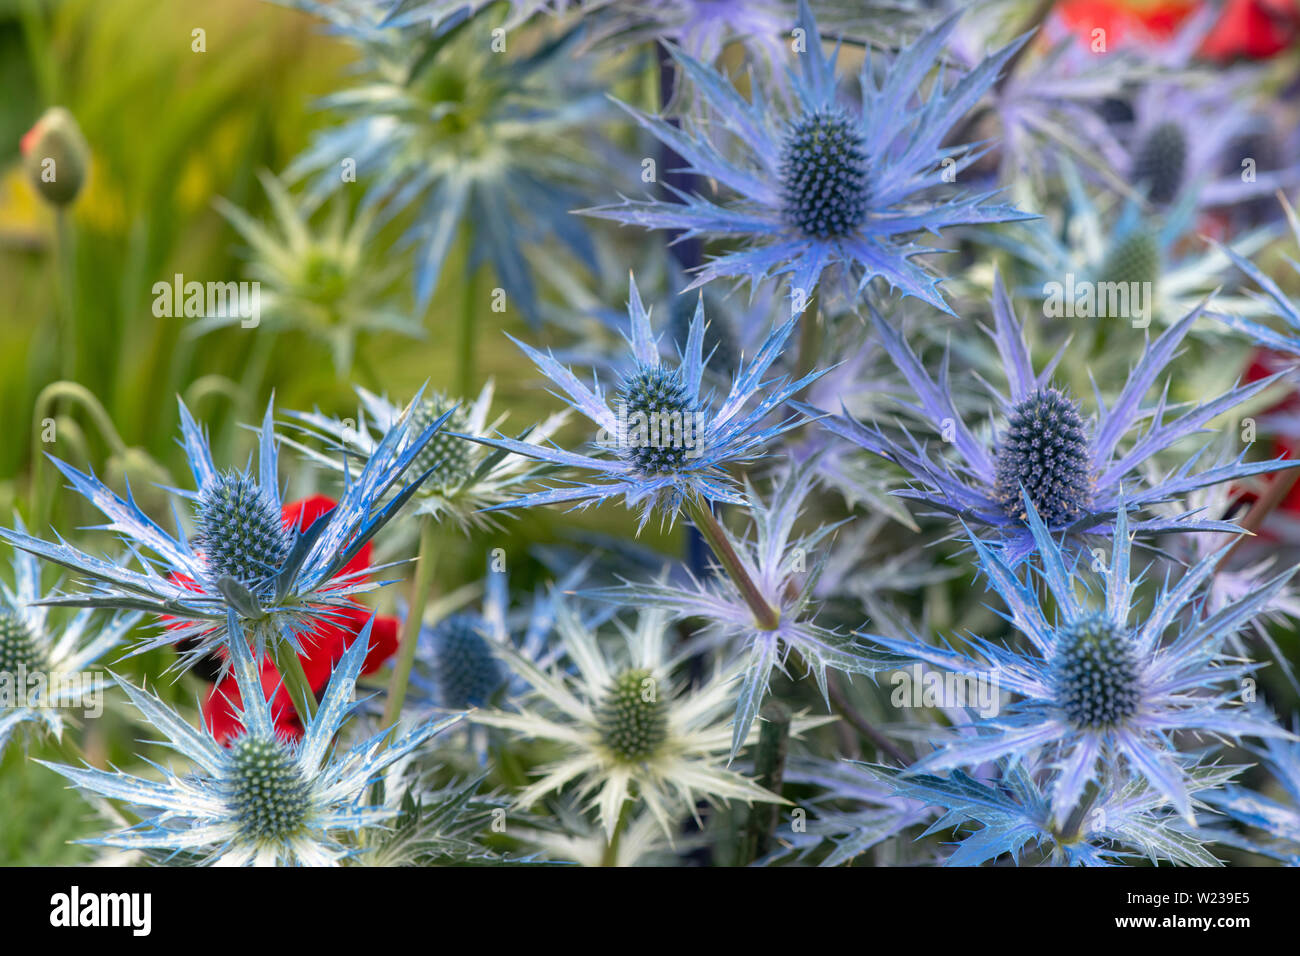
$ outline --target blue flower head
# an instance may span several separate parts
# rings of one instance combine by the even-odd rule
[[[484,596],[480,609],[451,614],[436,623],[421,628],[412,685],[433,708],[449,711],[461,711],[498,702],[497,697],[513,697],[527,686],[503,664],[501,648],[510,648],[544,670],[557,662],[561,652],[551,641],[558,596],[574,588],[589,571],[590,561],[579,562],[554,585],[535,594],[530,604],[512,609],[507,572],[490,568],[484,580]]]
[[[221,470],[215,465],[206,433],[180,403],[182,442],[195,483],[194,490],[171,490],[190,510],[195,530],[188,536],[178,518],[178,534],[170,535],[139,508],[129,490],[125,501],[94,476],[52,458],[71,486],[110,520],[103,528],[121,535],[140,567],[96,557],[61,540],[51,543],[28,535],[23,528],[0,529],[0,538],[38,557],[72,570],[89,589],[46,599],[47,604],[146,611],[168,621],[166,628],[138,645],[138,652],[165,645],[177,645],[186,667],[228,644],[230,612],[250,633],[258,651],[284,643],[296,652],[303,650],[302,638],[355,604],[353,595],[378,587],[364,571],[346,572],[346,565],[393,518],[429,473],[401,486],[400,479],[445,422],[449,412],[416,433],[409,413],[385,436],[356,476],[345,473],[345,487],[336,506],[307,527],[286,527],[282,519],[277,444],[270,403],[259,431],[258,470]]]
[[[751,460],[771,441],[802,422],[798,415],[768,423],[768,415],[821,374],[816,371],[795,381],[784,375],[765,378],[795,326],[793,318],[769,332],[749,364],[741,362],[724,397],[718,399],[701,385],[708,357],[704,353],[705,320],[702,297],[693,315],[685,343],[679,345],[679,362],[665,361],[633,279],[628,304],[631,333],[626,337],[632,353],[614,389],[613,406],[596,376],[590,388],[551,355],[517,342],[558,390],[558,395],[602,430],[591,455],[572,452],[547,444],[531,444],[513,439],[463,436],[522,456],[585,472],[588,477],[495,506],[489,510],[571,502],[578,508],[621,496],[628,507],[641,507],[641,527],[654,512],[671,522],[688,500],[743,502],[725,471],[726,464]]]
[[[184,775],[160,767],[161,779],[144,779],[124,772],[46,764],[85,791],[123,801],[146,812],[140,824],[87,842],[171,857],[182,853],[197,862],[227,865],[334,865],[357,853],[359,834],[381,827],[400,812],[396,804],[368,805],[370,786],[388,768],[464,715],[423,723],[389,744],[384,730],[344,751],[335,749],[334,741],[352,709],[352,694],[369,648],[371,619],[339,661],[317,712],[308,722],[301,742],[290,742],[277,735],[270,702],[263,689],[255,656],[242,635],[229,642],[232,667],[241,693],[240,721],[245,730],[224,749],[204,726],[196,728],[152,694],[119,678],[118,682],[147,722],[164,736],[164,743],[189,761],[194,770]],[[239,621],[231,611],[229,625],[232,634],[240,633]]]
[[[971,636],[965,651],[884,637],[870,639],[890,651],[960,675],[993,681],[1015,699],[997,715],[983,717],[908,770],[915,774],[977,765],[1003,757],[1038,758],[1059,772],[1051,793],[1053,819],[1064,824],[1102,771],[1140,776],[1190,821],[1189,756],[1178,751],[1172,735],[1184,730],[1228,738],[1287,736],[1278,725],[1254,716],[1236,702],[1240,680],[1256,668],[1227,653],[1226,641],[1260,612],[1293,575],[1295,568],[1264,582],[1255,592],[1211,615],[1203,611],[1203,588],[1231,544],[1193,566],[1174,584],[1164,582],[1149,613],[1134,617],[1133,598],[1138,582],[1130,576],[1130,536],[1126,509],[1118,510],[1109,562],[1100,572],[1105,585],[1104,604],[1094,607],[1086,597],[1087,582],[1054,539],[1026,493],[1024,504],[1041,568],[1036,571],[1052,600],[1048,602],[1000,556],[973,537],[980,569],[1009,610],[1008,621],[1031,645],[1024,652]]]
[[[0,585],[0,681],[8,681],[12,689],[22,688],[23,697],[0,705],[0,756],[20,725],[34,724],[58,737],[62,734],[68,713],[89,705],[88,696],[103,691],[102,676],[86,671],[106,654],[123,644],[127,634],[142,616],[137,612],[120,612],[107,619],[90,609],[83,609],[61,626],[55,625],[42,601],[39,564],[31,554],[16,549],[13,556],[14,586]],[[18,533],[25,531],[20,518],[15,520]],[[40,675],[41,681],[27,680]]]
[[[787,71],[791,89],[780,104],[769,103],[760,87],[747,102],[719,71],[674,48],[670,51],[716,120],[711,126],[687,116],[681,126],[628,109],[639,123],[685,160],[688,172],[717,183],[737,199],[725,204],[670,188],[675,201],[629,200],[588,210],[588,214],[649,228],[679,230],[682,238],[715,237],[746,241],[701,266],[692,288],[720,277],[744,277],[752,281],[788,272],[794,311],[802,311],[827,268],[835,267],[861,291],[875,277],[883,277],[889,285],[947,311],[937,277],[911,261],[915,256],[936,251],[915,238],[953,226],[1033,218],[1009,206],[991,204],[989,193],[973,194],[946,184],[979,156],[977,148],[942,145],[946,136],[995,80],[1024,38],[993,54],[946,89],[941,74],[927,97],[919,92],[957,19],[951,17],[904,49],[879,72],[868,55],[859,76],[861,99],[857,104],[840,99],[836,74],[838,51],[828,58],[822,50],[818,28],[806,1],[800,0],[798,27],[800,69]],[[740,151],[731,159],[713,130],[726,130]]]
[[[297,5],[330,22],[335,32],[357,49],[363,79],[356,87],[328,96],[321,105],[341,117],[340,124],[323,129],[284,174],[290,182],[307,181],[306,203],[319,203],[340,191],[339,162],[354,159],[358,178],[367,185],[361,208],[382,207],[381,223],[400,216],[407,226],[402,244],[415,247],[415,295],[421,309],[429,304],[457,236],[469,234],[471,268],[487,262],[509,297],[530,323],[538,322],[536,283],[530,259],[560,246],[591,269],[595,266],[594,248],[586,230],[569,214],[587,198],[583,175],[595,165],[591,131],[608,105],[595,78],[599,65],[579,55],[580,23],[523,56],[505,56],[494,50],[490,31],[516,23],[512,15],[491,11],[471,18],[442,4],[429,4],[421,23],[416,10],[388,10],[337,7],[312,0],[295,0]]]
[[[1055,302],[1044,302],[1045,314],[1103,318],[1128,318],[1138,313],[1162,327],[1172,324],[1213,293],[1216,307],[1238,314],[1257,315],[1265,310],[1245,296],[1220,290],[1231,266],[1230,254],[1250,255],[1275,239],[1272,228],[1263,227],[1238,235],[1225,253],[1197,239],[1195,190],[1161,216],[1153,216],[1134,199],[1109,205],[1085,187],[1073,162],[1062,158],[1059,175],[1069,201],[1059,221],[1039,220],[988,238],[990,244],[1004,247],[1016,257],[1022,283],[1012,291],[1041,301],[1055,297]],[[1142,308],[1127,298],[1112,300],[1098,291],[1094,302],[1079,303],[1080,290],[1102,289],[1101,283],[1148,283]]]
[[[956,517],[971,526],[992,531],[1013,564],[1029,555],[1035,546],[1021,489],[1048,527],[1073,534],[1110,534],[1124,485],[1125,502],[1136,510],[1177,499],[1196,489],[1294,466],[1281,460],[1247,463],[1242,458],[1196,471],[1199,453],[1190,456],[1173,473],[1152,475],[1153,459],[1218,416],[1267,388],[1278,376],[1241,386],[1192,407],[1168,406],[1165,393],[1151,406],[1144,399],[1202,313],[1204,304],[1186,315],[1149,344],[1116,400],[1107,407],[1098,397],[1098,413],[1090,416],[1076,397],[1054,387],[1052,377],[1064,349],[1040,372],[1034,371],[1022,327],[1016,318],[1009,298],[998,279],[994,290],[995,343],[1010,387],[1008,395],[995,395],[1005,422],[990,447],[966,423],[953,398],[946,358],[936,381],[901,335],[872,308],[871,317],[880,341],[919,399],[906,408],[938,429],[952,432],[952,442],[932,449],[908,433],[900,440],[845,413],[821,418],[823,425],[842,437],[903,467],[913,485],[899,494]],[[1235,525],[1192,514],[1143,516],[1131,525],[1138,532],[1235,530]],[[807,415],[821,414],[816,409],[796,404]]]

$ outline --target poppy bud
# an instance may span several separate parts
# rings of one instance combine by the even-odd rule
[[[47,201],[57,206],[64,206],[74,201],[85,183],[90,161],[89,147],[76,121],[68,110],[61,107],[54,107],[46,111],[23,137],[20,146],[28,176],[36,189]]]

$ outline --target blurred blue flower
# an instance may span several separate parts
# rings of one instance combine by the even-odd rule
[[[828,558],[830,537],[839,525],[823,525],[807,535],[795,536],[794,528],[814,487],[815,471],[808,465],[791,469],[776,480],[770,497],[763,501],[746,482],[745,509],[752,523],[753,535],[740,536],[721,524],[721,531],[761,601],[774,612],[771,622],[760,621],[754,612],[752,596],[745,593],[730,574],[716,573],[701,578],[691,574],[686,584],[665,579],[653,583],[635,582],[591,592],[593,596],[625,606],[660,608],[673,619],[698,621],[703,642],[727,647],[738,659],[743,673],[737,695],[732,742],[732,758],[739,751],[758,716],[774,671],[785,673],[791,654],[814,678],[829,710],[827,668],[849,673],[871,674],[897,662],[893,658],[875,652],[860,639],[815,622],[818,604],[813,593]]]
[[[952,226],[1033,218],[1009,206],[989,204],[990,196],[952,188],[946,198],[933,195],[980,154],[976,148],[942,145],[945,136],[990,86],[1023,39],[1004,48],[945,90],[940,77],[927,99],[919,92],[956,20],[950,18],[906,48],[882,70],[880,84],[869,55],[860,72],[861,105],[841,102],[835,70],[839,50],[828,59],[822,50],[818,28],[805,0],[801,0],[798,30],[802,32],[801,70],[788,72],[792,89],[779,108],[769,102],[758,83],[749,102],[718,71],[675,48],[671,53],[711,111],[711,123],[687,117],[681,127],[625,106],[638,122],[686,161],[688,172],[716,182],[739,199],[724,206],[702,196],[672,190],[677,201],[630,200],[586,210],[588,214],[653,229],[680,230],[679,240],[699,236],[748,240],[742,248],[729,250],[700,266],[693,288],[720,277],[746,277],[751,283],[775,274],[789,273],[793,311],[801,311],[811,299],[825,270],[838,266],[847,286],[859,292],[876,277],[941,309],[949,309],[937,289],[940,279],[911,261],[914,256],[937,251],[914,241],[915,236]],[[716,135],[725,129],[744,153],[730,160]]]
[[[123,642],[141,616],[138,612],[122,613],[103,619],[90,609],[81,610],[69,622],[55,625],[42,601],[39,564],[32,555],[16,549],[13,556],[14,586],[0,585],[0,682],[7,683],[9,691],[0,702],[0,757],[16,729],[24,723],[38,724],[59,739],[64,728],[67,712],[91,706],[90,698],[103,692],[104,684],[101,675],[86,670]],[[20,518],[15,516],[17,534],[26,531]]]
[[[544,254],[562,245],[591,269],[595,261],[590,237],[569,211],[583,204],[587,187],[601,163],[594,127],[607,105],[597,81],[597,65],[575,54],[580,35],[576,27],[532,50],[505,53],[489,33],[502,24],[496,15],[462,20],[446,32],[416,27],[397,29],[378,23],[377,15],[343,17],[310,0],[299,0],[298,5],[333,21],[337,32],[361,53],[364,83],[323,99],[321,106],[344,117],[342,125],[325,128],[284,173],[291,182],[310,178],[305,200],[317,203],[345,188],[339,165],[352,160],[358,180],[367,184],[361,208],[382,204],[381,223],[409,211],[409,223],[402,241],[416,247],[415,289],[420,307],[428,305],[458,233],[467,226],[470,238],[469,269],[489,261],[508,298],[532,324],[538,321],[535,281],[525,248]]]

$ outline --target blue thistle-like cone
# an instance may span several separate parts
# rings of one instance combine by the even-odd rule
[[[628,669],[620,673],[595,712],[602,741],[619,759],[629,762],[640,762],[651,758],[667,738],[667,705],[659,698],[653,677],[647,669]]]
[[[1154,203],[1167,204],[1173,200],[1182,184],[1187,158],[1187,144],[1185,132],[1176,122],[1166,122],[1157,126],[1148,133],[1134,155],[1131,177],[1135,184],[1146,189],[1148,198]]]
[[[1132,123],[1135,118],[1135,111],[1130,101],[1119,97],[1106,97],[1097,104],[1096,110],[1105,122],[1111,125],[1123,125]]]
[[[866,218],[870,194],[866,146],[856,125],[846,112],[837,108],[820,108],[806,113],[791,124],[784,143],[780,166],[784,210],[787,220],[808,236],[823,239],[844,236],[854,232]]]
[[[21,618],[10,609],[0,610],[0,674],[16,675],[21,669],[29,673],[44,670],[47,663],[46,655],[38,638]]]
[[[690,428],[696,410],[677,370],[659,366],[644,366],[627,377],[619,386],[619,397],[626,415],[627,433],[624,437],[623,453],[643,474],[654,475],[679,471],[686,463],[689,450],[684,440],[685,429]]]
[[[1050,528],[1066,524],[1084,511],[1091,501],[1091,482],[1089,472],[1089,437],[1077,403],[1055,388],[1043,388],[1028,396],[1013,409],[996,452],[996,495],[1010,517],[1027,520],[1022,498],[1022,487],[1042,519]]]
[[[472,474],[474,467],[471,443],[451,433],[468,431],[468,419],[464,409],[445,395],[436,394],[425,399],[412,413],[412,422],[409,428],[410,434],[420,434],[450,409],[455,409],[439,431],[433,436],[410,466],[410,473],[416,476],[435,468],[428,482],[430,487],[447,488],[457,486]]]
[[[481,635],[482,620],[473,614],[459,614],[447,618],[438,624],[433,635],[433,671],[443,706],[455,710],[484,706],[505,681],[505,674],[487,639]]]
[[[227,473],[202,491],[197,501],[196,514],[198,530],[194,540],[215,577],[229,576],[250,589],[256,589],[273,576],[282,565],[292,545],[292,533],[285,529],[279,509],[249,474]]]
[[[1071,724],[1078,729],[1098,729],[1116,726],[1137,712],[1141,696],[1138,664],[1133,641],[1126,632],[1098,613],[1071,622],[1059,631],[1057,655],[1054,664],[1054,679],[1058,704]]]
[[[1129,234],[1115,244],[1104,259],[1101,272],[1103,281],[1119,283],[1141,283],[1146,282],[1154,284],[1158,281],[1160,269],[1160,255],[1158,239],[1154,233],[1145,229],[1138,229]]]
[[[301,827],[309,809],[309,787],[285,742],[249,734],[240,738],[232,745],[230,755],[229,798],[241,831],[250,838],[262,840],[281,840],[290,836]]]

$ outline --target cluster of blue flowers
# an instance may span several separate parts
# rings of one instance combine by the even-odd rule
[[[318,18],[358,55],[357,81],[321,103],[330,120],[269,192],[297,187],[305,214],[353,187],[369,228],[396,222],[419,305],[436,300],[452,250],[464,247],[470,281],[486,268],[529,341],[512,338],[563,410],[507,433],[492,396],[425,390],[397,403],[361,388],[359,416],[268,408],[256,432],[257,469],[217,462],[205,431],[181,404],[181,440],[193,487],[172,489],[171,526],[88,471],[55,461],[69,487],[105,516],[118,550],[111,558],[19,522],[0,532],[17,556],[0,614],[0,670],[80,671],[127,653],[173,649],[177,672],[211,665],[238,724],[226,739],[128,679],[114,683],[184,766],[110,770],[78,758],[40,761],[124,814],[94,845],[157,863],[312,864],[552,860],[611,865],[682,861],[685,841],[719,864],[890,863],[1088,865],[1300,861],[1300,754],[1295,729],[1296,535],[1281,512],[1294,478],[1284,404],[1300,351],[1300,300],[1264,254],[1300,235],[1291,206],[1257,199],[1300,184],[1300,164],[1257,170],[1249,143],[1293,135],[1272,99],[1278,79],[1262,65],[1221,72],[1191,59],[1212,22],[1195,15],[1171,38],[1079,39],[1043,4],[996,2],[963,17],[960,3],[874,3],[820,22],[811,0],[553,3],[410,0],[282,0]],[[529,509],[607,518],[630,533],[574,536],[536,551],[556,581],[530,595],[515,594],[493,534]],[[319,686],[308,672],[321,638],[405,577],[399,639],[388,670],[375,674],[376,618],[354,633]],[[285,450],[337,485],[337,502],[312,521],[285,520]],[[438,578],[439,528],[482,542],[488,572],[464,587]],[[21,722],[58,739],[67,701],[47,697],[0,709],[0,747]],[[640,540],[646,529],[683,538],[684,554],[665,554]],[[637,104],[637,71],[658,75],[659,103]],[[1272,350],[1274,371],[1242,379],[1258,348]],[[37,559],[70,575],[44,596]],[[246,236],[258,227],[233,208],[226,214]]]

